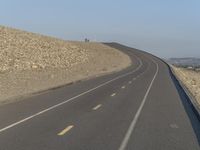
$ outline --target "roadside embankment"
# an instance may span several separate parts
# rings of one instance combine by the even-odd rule
[[[179,79],[185,86],[194,97],[197,102],[197,103],[200,109],[200,72],[191,70],[188,69],[175,67],[173,66],[172,68],[174,72]]]
[[[100,43],[92,43],[76,42],[66,41],[46,36],[41,35],[13,29],[6,27],[0,26],[0,104],[7,103],[13,101],[18,97],[45,90],[62,85],[64,85],[75,81],[100,75],[120,70],[127,67],[132,63],[129,57],[123,53],[113,48],[107,46]]]

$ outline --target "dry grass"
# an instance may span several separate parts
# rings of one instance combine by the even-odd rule
[[[41,35],[18,30],[0,26],[0,102],[5,102],[18,96],[25,95],[54,87],[78,80],[123,69],[124,68],[130,65],[131,62],[128,56],[124,54],[117,50],[99,43],[92,43],[74,42],[66,41],[54,38]]]
[[[173,69],[175,73],[178,77],[188,89],[193,95],[196,99],[200,107],[200,72],[195,71],[186,69],[185,68],[181,68],[173,67]]]

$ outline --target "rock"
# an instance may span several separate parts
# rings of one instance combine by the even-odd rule
[[[34,64],[30,67],[33,69],[37,69],[38,67],[38,66]]]

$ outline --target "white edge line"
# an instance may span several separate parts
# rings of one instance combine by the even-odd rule
[[[126,147],[129,141],[131,135],[135,127],[139,117],[143,108],[149,93],[151,89],[155,79],[156,79],[157,73],[158,75],[159,68],[157,63],[154,62],[156,61],[151,60],[155,63],[157,68],[155,69],[157,69],[155,74],[148,88],[142,101],[139,108],[136,113],[134,118],[129,127],[121,144],[119,148],[119,150],[125,150]]]
[[[42,114],[58,107],[75,99],[86,94],[91,92],[95,90],[112,82],[124,77],[129,75],[135,72],[140,69],[143,64],[140,58],[137,57],[135,58],[139,60],[139,66],[134,70],[119,76],[112,79],[99,85],[98,86],[84,92],[80,94],[69,99],[55,105],[41,111],[35,114],[21,120],[9,125],[5,127],[0,129],[0,133],[13,127],[18,125],[31,119]]]

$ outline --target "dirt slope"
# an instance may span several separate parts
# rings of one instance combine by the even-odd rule
[[[192,94],[195,98],[200,108],[200,72],[190,70],[182,68],[173,67],[174,72],[175,72],[178,77],[183,83]]]
[[[18,30],[0,26],[0,103],[6,103],[12,101],[17,97],[25,95],[68,83],[74,81],[114,71],[120,70],[127,67],[131,64],[130,58],[126,55],[117,50],[104,45],[99,43],[92,43],[74,42],[66,41],[54,38],[41,35]]]

